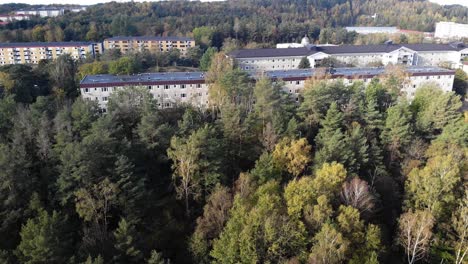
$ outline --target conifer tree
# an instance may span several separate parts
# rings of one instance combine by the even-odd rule
[[[67,228],[67,224],[64,219],[59,213],[55,211],[51,214],[47,213],[44,209],[40,208],[37,216],[28,220],[22,227],[20,234],[21,236],[21,241],[17,249],[17,257],[24,263],[65,263],[71,255],[71,247],[69,235]]]
[[[320,167],[323,163],[335,161],[342,164],[350,165],[354,164],[354,159],[353,154],[349,147],[347,136],[342,132],[343,120],[343,114],[339,111],[336,103],[332,103],[325,118],[321,122],[322,127],[319,131],[315,140],[317,145],[317,151],[314,162],[316,167]]]
[[[134,263],[138,262],[141,258],[141,252],[136,247],[136,241],[137,235],[134,228],[132,224],[127,222],[123,217],[119,222],[117,229],[113,232],[115,241],[114,246],[117,252],[113,259],[120,263]]]
[[[299,69],[302,69],[311,68],[310,62],[308,58],[307,57],[303,57],[300,62],[298,66]]]

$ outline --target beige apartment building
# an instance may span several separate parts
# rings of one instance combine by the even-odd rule
[[[147,50],[154,53],[159,52],[167,52],[173,49],[177,49],[180,50],[182,56],[186,55],[188,48],[195,47],[195,43],[194,39],[183,37],[119,37],[121,36],[109,38],[104,40],[104,50],[113,49],[119,49],[123,55],[124,54],[134,51],[140,51]]]
[[[0,65],[17,64],[38,64],[41,60],[48,59],[54,59],[63,54],[70,54],[72,58],[77,60],[86,58],[88,56],[95,56],[103,52],[102,43],[80,42],[24,42],[22,43],[0,43]]]

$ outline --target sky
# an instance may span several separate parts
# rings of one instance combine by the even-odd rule
[[[8,3],[13,2],[19,3],[36,4],[50,4],[54,3],[59,4],[78,4],[89,5],[93,4],[107,2],[111,2],[108,0],[0,0],[0,4]],[[464,5],[468,7],[468,0],[429,0],[429,1],[441,4],[457,4]],[[127,0],[115,0],[118,2],[125,2],[129,0]],[[138,2],[142,2],[145,0],[134,0]],[[208,1],[206,0],[201,0],[204,1]]]

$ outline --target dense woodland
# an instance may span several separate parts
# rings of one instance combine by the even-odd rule
[[[214,53],[208,66],[208,77],[211,106],[207,109],[197,109],[185,104],[171,109],[157,109],[155,101],[146,89],[134,87],[111,95],[106,115],[101,113],[94,102],[80,99],[76,84],[77,64],[68,55],[32,68],[23,64],[0,67],[0,77],[3,92],[0,102],[0,238],[0,263],[321,263],[465,263],[467,250],[468,200],[467,183],[468,117],[460,112],[461,100],[455,93],[444,93],[432,84],[418,90],[412,103],[407,101],[401,91],[405,75],[399,68],[391,68],[366,88],[362,82],[346,87],[342,81],[326,82],[327,75],[308,80],[298,104],[280,89],[281,82],[273,83],[265,77],[253,84],[244,72],[232,66],[223,53]],[[457,86],[466,88],[466,76],[459,72]]]
[[[92,6],[87,12],[49,19],[15,23],[0,31],[1,38],[12,40],[54,40],[63,33],[63,40],[99,40],[107,36],[128,34],[151,35],[195,35],[201,45],[182,58],[177,51],[159,54],[106,52],[102,57],[75,62],[66,54],[53,61],[42,61],[38,66],[14,65],[0,67],[0,235],[0,263],[69,263],[73,264],[134,263],[162,264],[171,263],[309,263],[320,264],[351,263],[466,263],[468,246],[468,193],[467,189],[468,115],[460,110],[468,79],[464,71],[457,71],[453,93],[444,93],[432,84],[416,91],[414,100],[409,102],[401,91],[406,75],[399,67],[391,67],[367,86],[362,83],[345,86],[342,81],[326,81],[327,74],[308,80],[298,102],[294,102],[281,88],[282,83],[261,78],[254,84],[246,73],[231,65],[223,53],[237,45],[258,46],[260,42],[290,41],[306,33],[318,41],[325,27],[353,24],[393,24],[421,30],[430,30],[434,21],[442,17],[463,22],[467,20],[467,8],[439,6],[421,1],[352,1],[354,13],[349,17],[349,1],[279,1],[231,1],[224,3],[167,2],[146,4],[114,3]],[[131,74],[144,71],[171,70],[175,65],[206,70],[211,106],[205,110],[182,104],[170,109],[157,109],[157,103],[146,89],[136,87],[116,92],[110,97],[107,113],[103,114],[95,102],[81,100],[77,83],[85,74]],[[383,14],[377,21],[370,20],[366,14]],[[15,6],[2,5],[0,11],[14,10]]]
[[[6,25],[0,32],[0,41],[102,41],[105,37],[124,35],[159,36],[193,36],[202,47],[211,46],[221,48],[224,39],[234,39],[241,45],[270,45],[280,42],[299,41],[306,33],[315,41],[323,43],[365,43],[370,41],[346,32],[342,27],[354,25],[383,26],[397,26],[403,29],[423,31],[434,31],[435,21],[451,21],[468,23],[468,8],[459,6],[443,7],[427,1],[415,0],[231,0],[224,2],[214,2],[208,3],[176,1],[137,3],[110,3],[91,6],[85,12],[71,13],[55,18],[37,18],[27,21],[20,21]],[[22,5],[9,4],[0,6],[0,11],[5,13],[26,6]],[[373,42],[381,40],[377,38]],[[376,18],[371,17],[376,14]]]

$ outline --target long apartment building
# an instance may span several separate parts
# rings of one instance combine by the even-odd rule
[[[71,55],[75,59],[83,59],[87,56],[95,56],[103,52],[102,44],[89,42],[24,42],[22,43],[0,43],[0,65],[17,64],[36,64],[45,59],[55,59],[59,56],[66,53]]]
[[[55,17],[63,15],[67,11],[74,12],[78,12],[83,11],[87,9],[87,6],[68,6],[60,7],[42,6],[44,7],[33,8],[21,9],[15,12],[15,14],[20,15],[30,15],[44,17]]]
[[[455,39],[468,38],[468,24],[462,24],[451,22],[439,22],[437,23],[436,24],[435,33],[434,35],[436,38],[452,40]]]
[[[84,99],[97,101],[100,107],[105,110],[110,96],[115,92],[130,87],[142,87],[148,90],[156,100],[160,108],[169,108],[181,103],[189,103],[202,108],[207,107],[209,102],[208,85],[205,81],[205,72],[172,72],[170,73],[147,73],[127,76],[103,75],[88,75],[80,82],[81,95]],[[410,100],[418,88],[426,84],[435,84],[445,91],[452,91],[455,71],[434,67],[411,66],[406,68],[408,78],[403,88]],[[323,69],[297,69],[293,70],[283,70],[267,71],[263,73],[274,81],[280,81],[284,84],[282,88],[285,92],[290,94],[292,100],[299,101],[299,96],[304,87],[305,81],[309,78],[323,74]],[[369,84],[373,78],[384,74],[386,68],[379,67],[375,68],[336,68],[327,73],[329,80],[342,79],[345,84],[349,85],[357,81]],[[258,73],[250,73],[253,81],[258,77]]]
[[[468,57],[468,46],[462,43],[444,44],[394,44],[390,43],[379,45],[346,45],[338,46],[330,45],[318,46],[307,44],[307,40],[302,42],[301,47],[289,48],[263,49],[242,49],[231,52],[227,55],[234,60],[241,69],[248,71],[260,71],[283,70],[297,69],[302,58],[306,57],[309,61],[312,68],[319,67],[325,58],[334,58],[339,62],[346,65],[352,65],[356,67],[368,67],[371,65],[379,65],[400,64],[410,66],[447,66],[453,69],[460,68],[464,58]]]
[[[167,52],[173,49],[178,49],[181,53],[181,55],[185,56],[187,52],[188,48],[195,47],[195,43],[194,39],[189,38],[185,37],[119,37],[121,36],[109,38],[104,40],[104,49],[116,49],[120,50],[122,54],[134,51],[142,51],[146,50],[154,53],[157,52]]]

